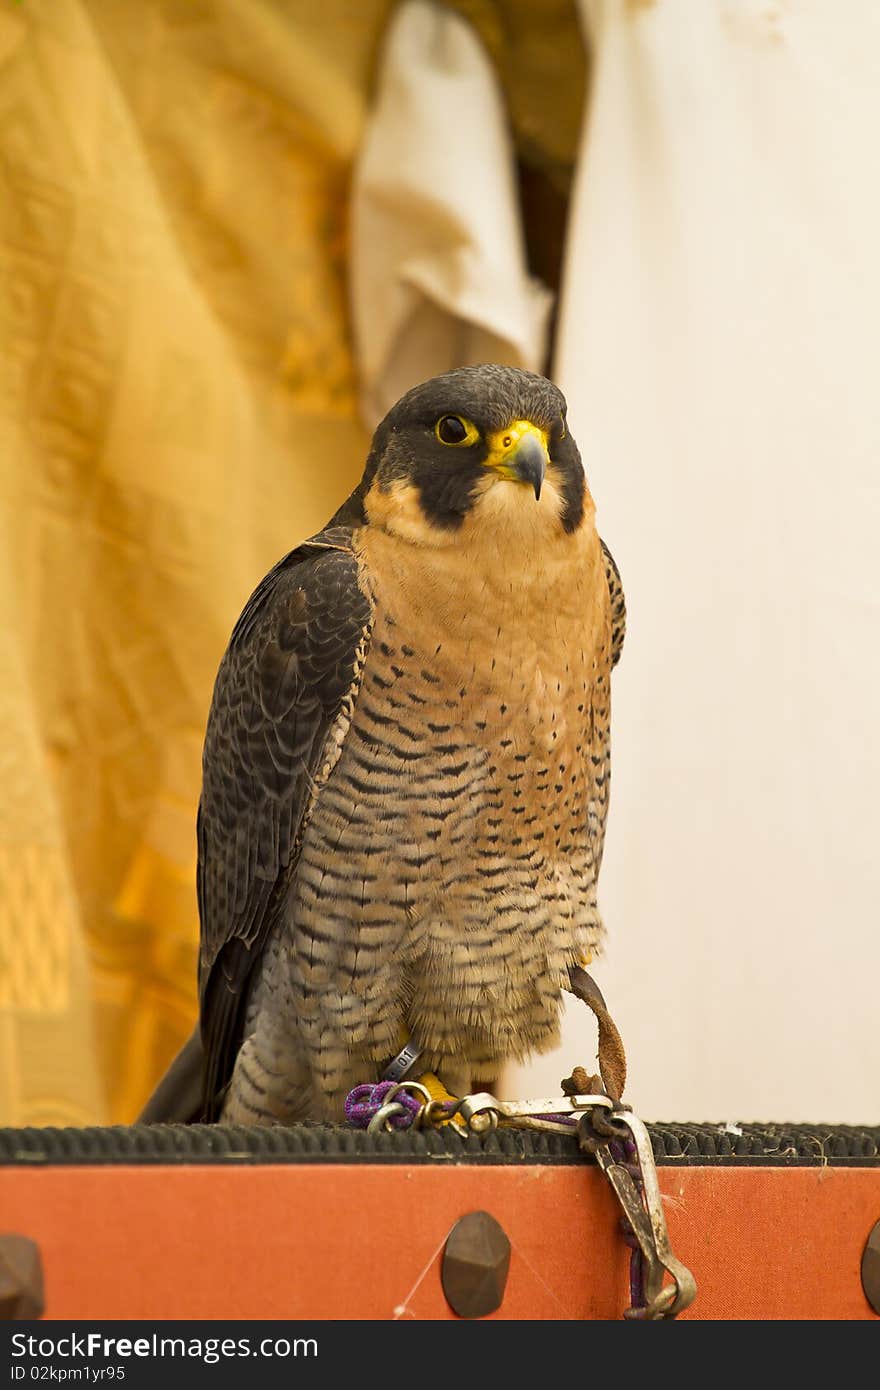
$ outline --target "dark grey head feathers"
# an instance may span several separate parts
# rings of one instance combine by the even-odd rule
[[[566,427],[566,402],[560,390],[543,376],[495,364],[457,369],[415,386],[399,400],[376,429],[362,482],[335,520],[356,524],[363,515],[363,500],[375,480],[382,489],[403,478],[415,484],[425,516],[433,525],[449,529],[459,528],[473,503],[485,474],[490,437],[519,421],[528,421],[547,434],[550,463],[563,498],[562,525],[567,532],[575,530],[583,518],[585,485],[579,452]],[[467,425],[467,437],[449,448],[437,428],[450,417]],[[453,429],[463,434],[459,423]]]

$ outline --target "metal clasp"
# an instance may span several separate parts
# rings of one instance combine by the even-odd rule
[[[674,1318],[694,1300],[697,1290],[693,1274],[672,1254],[650,1137],[644,1123],[627,1108],[619,1108],[593,1122],[585,1116],[579,1127],[579,1141],[582,1147],[593,1153],[616,1195],[637,1243],[641,1257],[641,1281],[634,1281],[633,1304],[626,1312],[626,1317],[650,1320]],[[672,1278],[672,1285],[664,1284],[666,1273]],[[642,1288],[636,1291],[635,1282],[641,1282]]]
[[[456,1109],[473,1132],[483,1133],[495,1128],[501,1123],[518,1128],[572,1135],[579,1115],[593,1109],[613,1110],[615,1104],[608,1096],[587,1094],[519,1101],[502,1101],[486,1091],[463,1097]]]
[[[420,1128],[426,1108],[431,1103],[431,1096],[426,1087],[415,1081],[402,1081],[394,1084],[388,1091],[380,1108],[367,1124],[367,1133],[393,1132],[394,1126],[389,1122],[397,1116],[409,1115],[413,1128]],[[420,1097],[420,1103],[417,1109],[404,1104],[396,1097],[402,1093],[409,1098],[411,1092]]]

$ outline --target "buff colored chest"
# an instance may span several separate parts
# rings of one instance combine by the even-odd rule
[[[479,534],[438,552],[370,526],[357,539],[364,582],[374,605],[374,625],[363,680],[338,762],[318,798],[302,847],[292,925],[293,970],[306,998],[322,990],[322,1019],[336,1011],[339,1031],[378,1058],[394,1051],[401,1026],[416,1034],[436,1067],[464,1055],[476,1069],[553,1042],[567,969],[595,943],[601,931],[595,896],[596,865],[592,829],[604,806],[610,658],[608,596],[598,538],[591,523],[573,537],[510,536],[509,554],[496,547],[488,561]]]

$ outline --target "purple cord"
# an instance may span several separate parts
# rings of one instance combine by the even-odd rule
[[[390,1081],[376,1083],[366,1083],[358,1085],[349,1092],[344,1105],[344,1111],[347,1122],[358,1129],[366,1129],[371,1121],[381,1108],[387,1095],[397,1083]],[[405,1107],[406,1113],[392,1116],[389,1121],[393,1129],[402,1130],[410,1127],[421,1108],[421,1100],[404,1090],[398,1090],[393,1099]]]
[[[624,1241],[631,1251],[629,1270],[630,1308],[624,1316],[632,1318],[641,1316],[646,1306],[645,1291],[645,1261],[632,1225],[624,1215],[619,1221]],[[628,1171],[635,1182],[640,1185],[640,1173],[636,1162],[637,1148],[632,1139],[612,1140],[609,1146],[614,1162]]]

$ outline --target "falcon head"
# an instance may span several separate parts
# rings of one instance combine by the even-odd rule
[[[360,491],[367,518],[417,541],[442,543],[469,521],[477,523],[516,517],[527,526],[531,520],[569,534],[580,527],[587,508],[592,509],[578,449],[566,426],[566,400],[556,386],[539,375],[505,366],[483,365],[455,370],[414,387],[400,399],[377,428]]]

